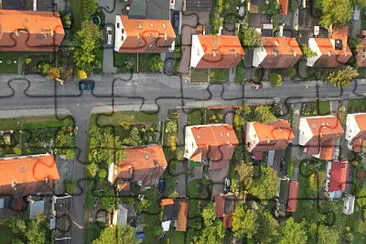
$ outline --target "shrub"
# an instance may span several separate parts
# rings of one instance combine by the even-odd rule
[[[86,72],[83,70],[78,70],[76,73],[77,78],[82,79],[86,79],[88,77]]]
[[[276,71],[284,77],[292,77],[296,75],[296,72],[295,68],[291,67],[284,69],[278,69],[280,70]]]
[[[302,52],[302,55],[305,57],[313,57],[317,55],[316,52],[315,52],[311,49],[310,49],[308,45],[302,44],[301,43],[300,48]]]
[[[74,180],[70,179],[65,179],[64,182],[64,186],[65,192],[71,195],[75,194],[76,192],[76,182]]]
[[[98,177],[104,179],[105,179],[107,175],[107,171],[104,169],[100,169],[100,171],[98,173]]]
[[[33,60],[29,57],[28,57],[24,59],[24,63],[26,64],[30,64],[32,61]]]
[[[161,69],[164,65],[164,63],[160,58],[160,56],[154,56],[148,60],[148,64],[149,70],[153,72],[157,72],[160,71],[160,67]]]
[[[282,76],[279,74],[275,73],[271,73],[269,79],[271,83],[271,86],[274,87],[278,87],[282,85]]]
[[[19,146],[15,146],[13,149],[14,154],[21,155],[22,153],[22,151],[20,147]]]

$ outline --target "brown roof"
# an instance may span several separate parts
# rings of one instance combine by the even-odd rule
[[[204,55],[195,68],[232,68],[236,66],[244,55],[244,50],[241,45],[239,38],[236,36],[228,36],[206,35],[198,35],[198,38],[201,44],[204,51]]]
[[[164,171],[167,166],[167,162],[164,154],[161,145],[150,145],[146,146],[131,148],[126,148],[124,152],[125,157],[122,162],[117,164],[113,179],[117,178],[118,184],[122,184],[119,182],[131,182],[142,181],[143,186],[151,186],[152,183],[157,181],[160,177]]]
[[[289,187],[289,195],[287,207],[287,212],[294,212],[296,211],[297,203],[298,194],[299,188],[299,182],[294,180],[292,180]]]
[[[288,14],[288,7],[289,3],[288,0],[279,0],[280,8],[280,14]]]
[[[262,37],[262,43],[263,47],[266,51],[266,56],[263,61],[259,65],[260,67],[267,68],[287,68],[295,65],[297,61],[301,58],[302,52],[297,42],[296,38],[280,37]]]
[[[265,151],[285,149],[292,140],[295,139],[295,136],[288,121],[289,120],[281,120],[273,122],[268,124],[264,124],[257,122],[251,122],[256,132],[259,142],[256,147],[251,150],[251,152],[261,152]],[[246,125],[249,126],[249,123]]]
[[[317,44],[319,49],[322,54],[313,66],[316,67],[337,67],[345,64],[349,60],[352,55],[352,53],[348,45],[348,27],[345,27],[341,29],[336,29],[333,31],[331,39],[327,38],[314,38]],[[337,40],[341,40],[342,44],[342,50],[336,50],[334,42]]]
[[[178,213],[176,231],[178,231],[185,232],[187,228],[187,223],[188,209],[188,205],[187,201],[183,200],[179,200],[181,201],[178,201]]]
[[[331,192],[341,190],[345,190],[346,186],[347,178],[348,174],[349,164],[347,160],[342,160],[340,161],[336,161],[332,162],[331,166],[329,183],[328,184],[328,192]]]
[[[119,52],[138,53],[154,53],[167,52],[173,41],[175,40],[176,36],[170,21],[168,20],[144,19],[129,19],[128,16],[121,16],[121,20],[123,25],[124,30],[127,36],[120,48]]]
[[[54,12],[28,11],[10,10],[0,9],[0,51],[11,51],[42,52],[49,52],[58,51],[60,45],[64,37],[64,31],[61,20],[58,13]]]
[[[198,148],[193,154],[190,160],[195,161],[201,161],[206,157],[210,158],[212,162],[211,166],[217,168],[223,168],[227,166],[227,162],[231,159],[235,148],[239,143],[233,128],[231,125],[225,124],[213,124],[209,125],[190,126],[188,128],[192,130],[192,134],[197,144]]]

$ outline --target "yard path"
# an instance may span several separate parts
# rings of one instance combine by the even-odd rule
[[[176,170],[176,173],[179,174],[176,189],[180,196],[186,196],[187,192],[187,176],[186,172],[188,172],[187,166],[182,162],[178,162]],[[179,115],[178,128],[178,146],[184,148],[185,142],[184,144],[185,133],[185,129],[187,122],[187,113],[186,113],[182,110],[178,110]]]

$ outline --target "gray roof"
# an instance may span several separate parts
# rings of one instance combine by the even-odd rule
[[[169,18],[169,0],[148,0],[150,1],[142,0],[131,0],[131,3],[129,13],[129,18],[142,19],[159,19],[168,20]]]
[[[205,12],[210,12],[212,8],[212,0],[186,0],[186,11],[191,12],[196,12],[200,11]]]

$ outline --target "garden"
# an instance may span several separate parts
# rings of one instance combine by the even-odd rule
[[[330,108],[330,101],[316,101],[318,102],[307,103],[303,103],[302,105],[301,112],[301,116],[318,116],[329,115],[331,111]]]
[[[197,69],[191,68],[190,81],[191,82],[207,82],[208,80],[209,70],[207,69]]]
[[[164,66],[164,62],[160,59],[160,54],[148,54],[124,53],[120,53],[114,52],[114,66],[118,68],[118,71],[122,73],[139,72],[159,72],[162,67]]]
[[[349,100],[348,103],[348,113],[355,113],[362,112],[366,112],[366,99],[358,99],[354,100]]]

